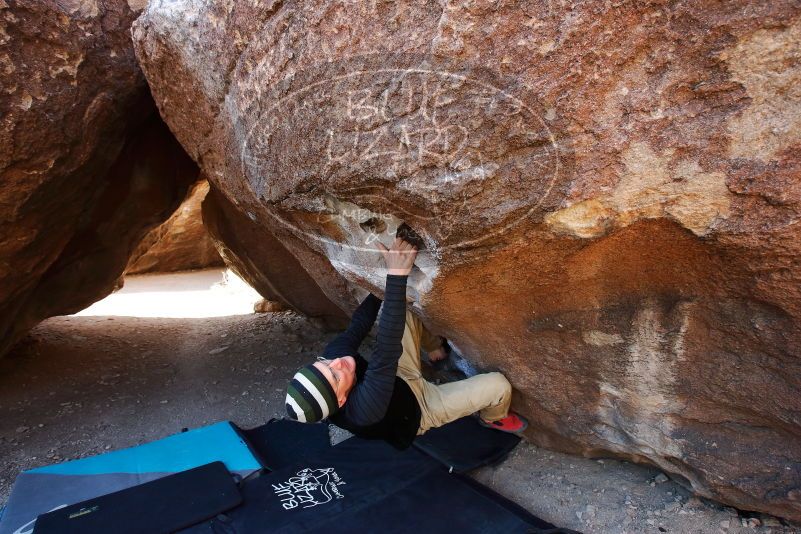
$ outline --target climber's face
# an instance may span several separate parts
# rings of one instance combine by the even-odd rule
[[[351,389],[352,389],[356,381],[356,364],[355,359],[351,356],[345,356],[330,360],[321,360],[314,363],[314,366],[324,375],[331,385],[336,395],[339,407],[343,406]]]

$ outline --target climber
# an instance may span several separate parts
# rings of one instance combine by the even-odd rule
[[[480,424],[505,432],[520,433],[528,426],[525,419],[509,410],[512,388],[507,379],[499,372],[480,374],[464,380],[436,385],[425,380],[421,373],[420,348],[426,350],[431,360],[444,360],[450,348],[446,340],[428,332],[417,317],[406,309],[406,284],[419,248],[402,237],[397,237],[389,250],[377,240],[387,268],[385,298],[377,335],[377,345],[369,363],[356,352],[374,324],[382,301],[370,293],[354,312],[348,329],[330,342],[319,360],[302,368],[293,376],[287,389],[286,410],[290,418],[303,422],[316,422],[326,419],[358,436],[370,439],[383,439],[399,449],[407,448],[416,436],[477,411]]]

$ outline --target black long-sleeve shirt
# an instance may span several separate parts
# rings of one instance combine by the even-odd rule
[[[398,361],[402,353],[402,338],[405,324],[407,275],[387,275],[383,310],[378,328],[377,345],[367,366],[366,370],[351,390],[343,407],[337,415],[337,419],[344,421],[350,426],[364,427],[379,422],[386,415],[395,386]],[[364,361],[358,354],[358,348],[371,329],[376,319],[382,301],[371,294],[359,306],[354,313],[348,329],[329,343],[324,352],[324,357],[332,359],[337,357],[349,355],[355,358],[358,365]]]

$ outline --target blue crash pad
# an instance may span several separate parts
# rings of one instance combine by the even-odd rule
[[[245,442],[230,422],[222,422],[188,431],[138,446],[99,455],[25,471],[18,476],[0,522],[0,534],[26,534],[31,533],[37,516],[55,509],[120,490],[216,461],[222,461],[230,472],[246,477],[262,467]]]

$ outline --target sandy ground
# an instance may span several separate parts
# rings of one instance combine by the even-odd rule
[[[206,269],[192,272],[134,276],[127,277],[123,288],[74,315],[77,316],[116,316],[139,317],[185,318],[221,317],[253,313],[253,304],[261,298],[259,294],[231,271],[226,269]]]
[[[131,277],[123,290],[76,316],[52,318],[40,324],[0,362],[0,503],[7,499],[14,479],[21,470],[139,444],[190,428],[229,419],[246,428],[282,415],[285,382],[294,370],[318,354],[332,335],[321,332],[310,321],[290,312],[250,314],[256,294],[236,279],[223,280],[222,271],[203,271],[179,275]],[[739,512],[695,497],[672,481],[664,481],[656,469],[614,460],[592,460],[549,451],[524,443],[501,465],[476,471],[474,477],[548,521],[588,533],[795,533],[801,530],[771,517]]]

